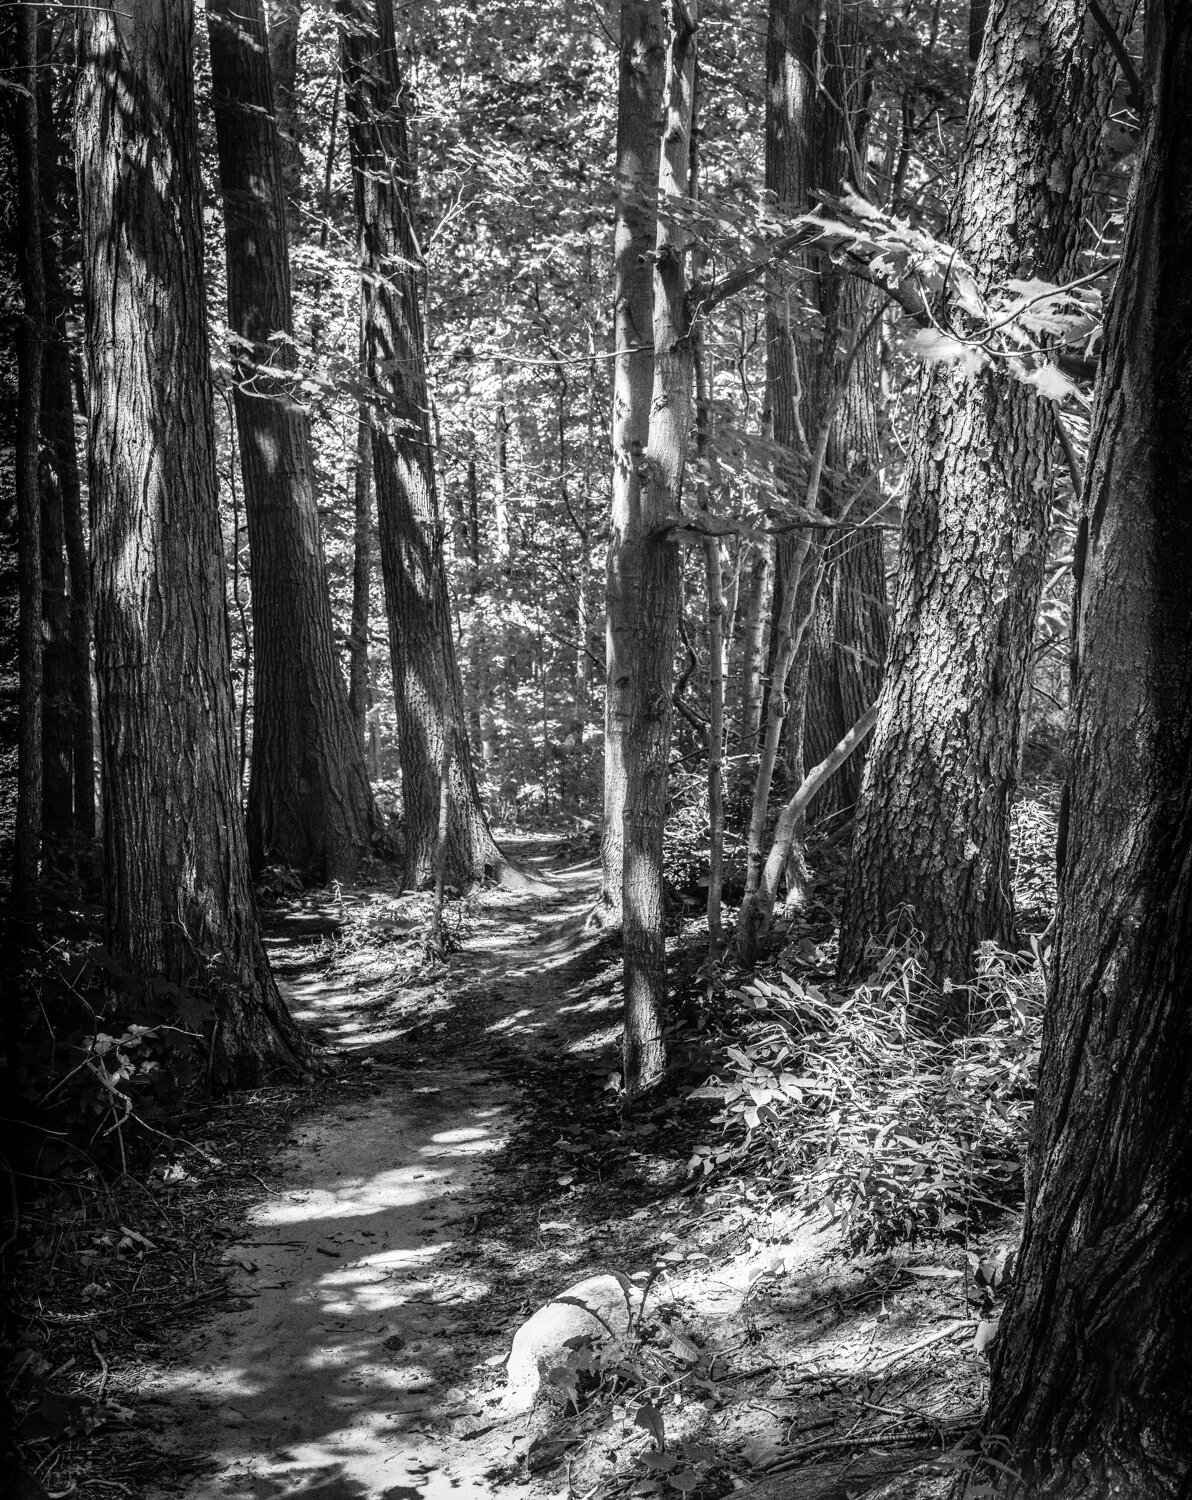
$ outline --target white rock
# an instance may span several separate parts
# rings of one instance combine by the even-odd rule
[[[601,1274],[571,1286],[531,1316],[515,1333],[507,1365],[508,1388],[505,1397],[505,1408],[514,1413],[528,1410],[533,1404],[546,1371],[564,1362],[568,1354],[567,1340],[581,1336],[591,1338],[593,1342],[618,1343],[624,1340],[640,1306],[641,1294],[629,1284],[610,1274]]]

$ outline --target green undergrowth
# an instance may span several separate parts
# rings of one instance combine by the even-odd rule
[[[767,1195],[821,1203],[837,1220],[853,1249],[883,1250],[928,1233],[965,1236],[992,1212],[1022,1200],[1025,1144],[1037,1070],[1047,951],[1035,943],[1029,953],[1015,954],[985,946],[970,994],[971,1031],[964,1036],[939,1036],[923,1024],[933,998],[918,951],[910,943],[887,953],[875,975],[851,992],[839,993],[781,970],[760,974],[726,995],[712,1022],[719,1038],[711,1076],[691,1097],[719,1102],[719,1138],[698,1145],[688,1167],[696,1179],[742,1177]]]

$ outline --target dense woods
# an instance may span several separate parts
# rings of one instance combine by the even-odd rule
[[[400,5],[382,0],[125,0],[72,7],[42,2],[3,9],[3,529],[4,1016],[13,1222],[4,1246],[32,1287],[36,1222],[66,1223],[46,1183],[150,1182],[186,1111],[239,1110],[276,1088],[307,1101],[389,1068],[394,1110],[407,1108],[434,1046],[475,1058],[478,1096],[546,985],[560,1009],[514,1086],[542,1073],[550,1131],[587,1139],[603,1223],[609,1141],[654,1134],[683,1166],[683,1191],[826,1217],[856,1250],[906,1255],[959,1246],[983,1383],[962,1416],[934,1424],[952,1468],[891,1480],[890,1495],[1186,1496],[1192,1492],[1192,1085],[1190,810],[1192,779],[1192,5],[1186,0],[748,0],[597,0],[584,7]],[[644,1304],[665,1257],[644,1284],[540,1372],[578,1424],[612,1396],[656,1442],[647,1485],[712,1500],[743,1482],[664,1438],[665,1379],[645,1379]],[[333,1028],[323,999],[366,952],[387,997]],[[664,1333],[717,1402],[714,1367],[672,1316]],[[8,1455],[39,1495],[54,1467],[30,1437]],[[18,1374],[34,1368],[27,1323],[5,1327]],[[407,1018],[380,1043],[359,1043],[386,1004]],[[1008,1240],[993,1272],[975,1246],[992,1223]],[[846,1494],[792,1475],[792,1496]]]

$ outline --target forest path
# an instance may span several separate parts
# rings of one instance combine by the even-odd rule
[[[305,1116],[277,1165],[277,1178],[249,1211],[246,1227],[223,1256],[233,1273],[234,1309],[207,1320],[175,1349],[169,1367],[152,1376],[141,1398],[160,1403],[169,1446],[180,1455],[204,1454],[212,1467],[184,1489],[190,1500],[255,1500],[275,1496],[408,1500],[489,1495],[483,1445],[447,1443],[451,1427],[478,1415],[467,1389],[480,1356],[505,1348],[515,1326],[507,1300],[494,1304],[493,1270],[465,1238],[480,1222],[493,1155],[507,1143],[518,1101],[518,1088],[487,1065],[500,1053],[506,1075],[519,1058],[606,1046],[616,1021],[610,996],[577,999],[573,981],[594,946],[576,938],[598,884],[595,864],[552,870],[555,846],[524,846],[512,852],[539,879],[537,891],[484,893],[466,904],[468,930],[462,947],[431,986],[378,982],[374,947],[366,974],[349,948],[326,974],[312,973],[311,950],[299,953],[285,923],[272,945],[280,973],[298,971],[286,988],[295,1013],[339,1051],[342,1103],[333,1091],[325,1109]],[[401,927],[405,902],[374,908],[379,923]]]

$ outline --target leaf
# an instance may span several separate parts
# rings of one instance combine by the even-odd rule
[[[659,1451],[663,1451],[665,1447],[665,1432],[663,1418],[659,1410],[652,1405],[646,1403],[638,1407],[634,1420],[634,1425],[644,1428],[653,1436]]]
[[[980,1354],[986,1350],[993,1342],[997,1336],[999,1325],[998,1320],[982,1320],[978,1323],[974,1339],[973,1347],[975,1353]]]
[[[1054,365],[1048,364],[1029,371],[1020,377],[1022,383],[1032,386],[1043,398],[1059,402],[1081,394],[1075,384]]]
[[[668,1330],[672,1345],[672,1350],[682,1358],[692,1363],[697,1363],[701,1357],[701,1352],[697,1345],[683,1334],[672,1329]]]
[[[693,1469],[687,1468],[671,1475],[669,1479],[671,1486],[687,1494],[697,1488],[699,1483],[699,1477]]]
[[[647,1452],[641,1456],[641,1461],[644,1466],[655,1472],[668,1473],[677,1466],[678,1460],[674,1455],[661,1452]]]

